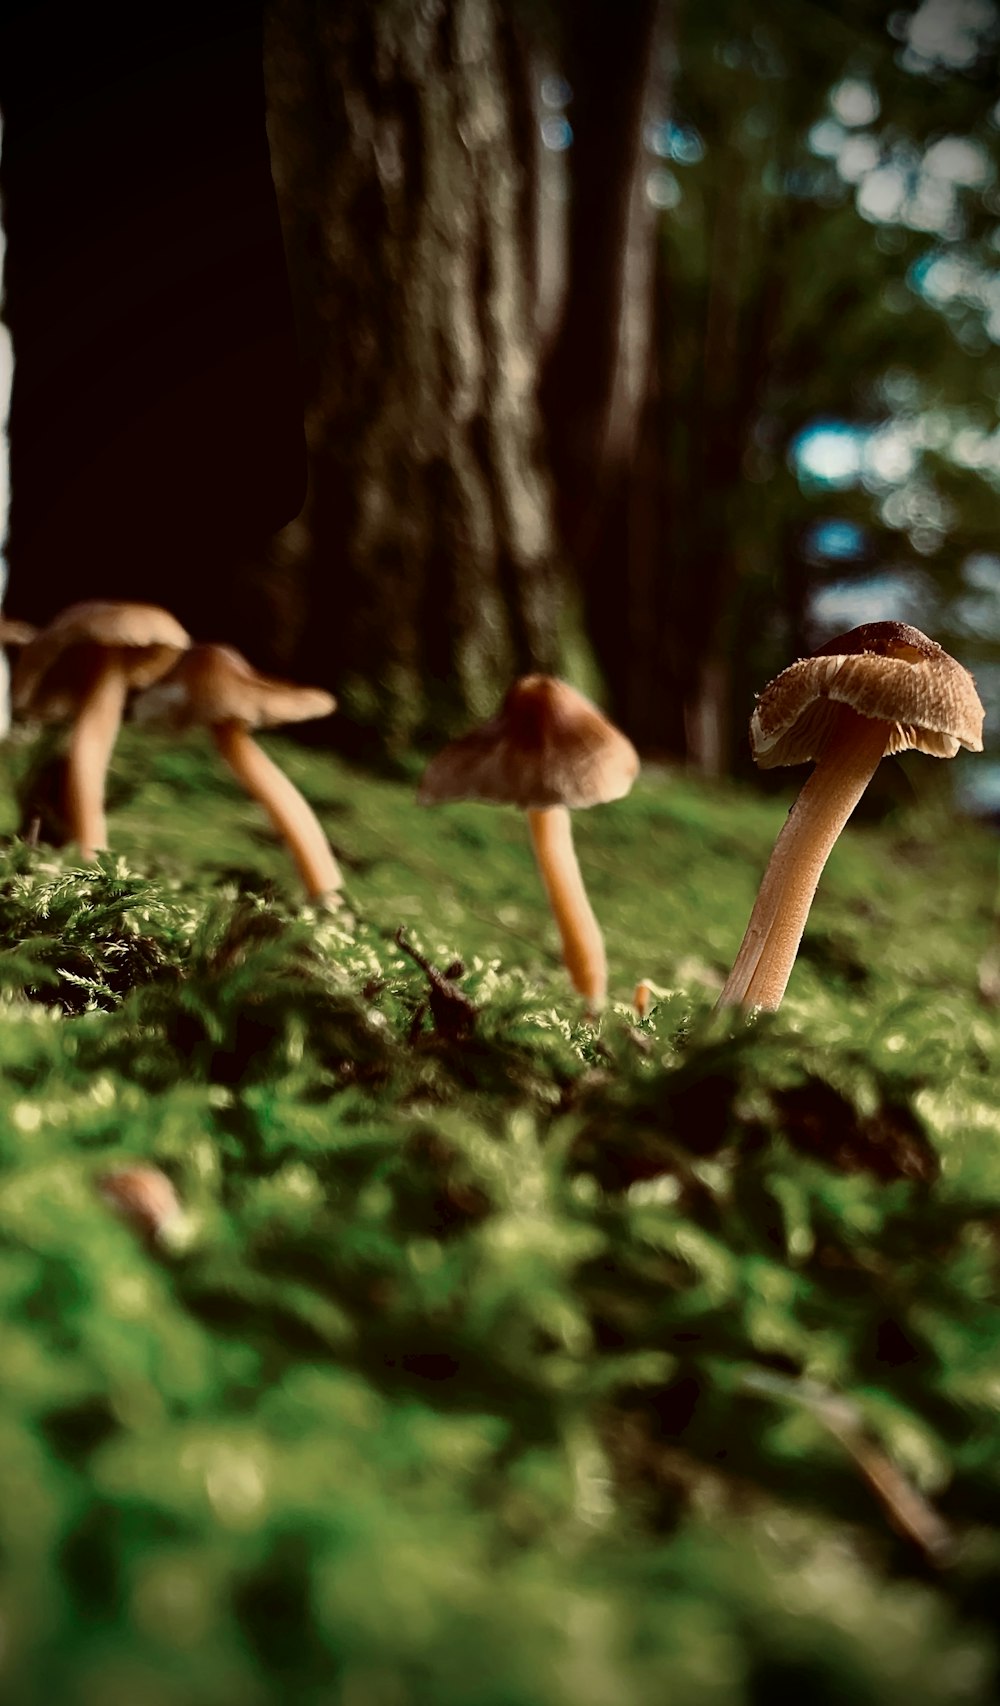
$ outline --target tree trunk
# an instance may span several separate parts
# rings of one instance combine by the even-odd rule
[[[656,53],[666,13],[661,0],[630,0],[618,6],[603,0],[576,0],[565,24],[565,71],[573,93],[569,111],[573,132],[566,291],[560,323],[545,373],[543,397],[562,537],[581,589],[585,627],[608,691],[612,713],[640,740],[643,720],[633,692],[636,643],[655,654],[656,642],[643,626],[649,599],[631,597],[630,539],[636,542],[635,571],[643,581],[649,562],[641,555],[652,539],[648,455],[637,453],[642,422],[655,416],[657,354],[653,342],[656,213],[645,192],[648,157],[644,152],[643,126],[660,71]],[[658,87],[658,101],[665,104],[666,88]]]
[[[284,0],[269,11],[266,49],[272,153],[305,368],[310,476],[306,508],[283,542],[309,622],[302,620],[294,657],[299,673],[331,686],[341,698],[341,739],[358,750],[371,741],[395,749],[415,734],[440,735],[460,719],[487,714],[513,673],[557,666],[560,621],[555,536],[535,399],[538,353],[533,306],[533,193],[512,141],[530,101],[508,11],[496,0],[344,0],[334,7],[308,0]]]

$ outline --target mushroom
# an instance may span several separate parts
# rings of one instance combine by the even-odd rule
[[[184,1213],[172,1182],[160,1169],[148,1164],[135,1163],[113,1169],[98,1177],[97,1184],[101,1195],[116,1211],[150,1239],[155,1240],[178,1228],[184,1220]]]
[[[0,615],[0,737],[6,736],[10,728],[10,674],[7,651],[21,648],[34,638],[37,631],[33,625]]]
[[[564,961],[576,990],[584,997],[592,1014],[600,1009],[606,996],[607,972],[603,937],[586,894],[574,848],[569,810],[618,799],[629,791],[640,763],[631,742],[600,714],[596,707],[567,684],[550,676],[535,674],[520,678],[509,690],[498,714],[483,726],[449,744],[431,762],[420,785],[418,800],[425,804],[464,799],[513,804],[526,811],[534,851],[560,935]]]
[[[861,625],[783,671],[760,694],[749,728],[754,761],[763,768],[816,762],[779,835],[759,889],[744,939],[717,1005],[776,1010],[782,1000],[822,870],[838,836],[883,756],[914,749],[935,757],[953,758],[960,747],[982,751],[983,710],[972,676],[941,647],[914,628],[896,621]]]
[[[0,615],[0,645],[7,647],[22,648],[35,638],[38,632],[37,628],[30,623]]]
[[[312,808],[292,782],[253,740],[250,730],[328,716],[336,707],[335,698],[325,690],[297,685],[258,674],[240,653],[225,645],[198,644],[185,653],[168,676],[137,702],[139,720],[162,720],[177,728],[207,725],[218,751],[248,793],[262,805],[289,848],[311,899],[338,900],[343,876]]]
[[[90,600],[67,608],[25,645],[12,677],[14,709],[47,722],[74,719],[66,763],[66,803],[71,835],[86,860],[108,845],[103,793],[107,771],[129,689],[147,686],[163,675],[191,640],[173,616],[156,605]]]

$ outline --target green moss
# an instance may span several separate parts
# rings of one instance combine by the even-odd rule
[[[126,730],[114,761],[111,854],[84,872],[68,854],[10,844],[0,855],[0,1276],[6,1332],[0,1411],[0,1598],[3,1699],[21,1703],[354,1701],[556,1706],[579,1702],[741,1703],[784,1698],[981,1702],[993,1699],[997,1650],[989,1625],[1000,1566],[997,1396],[1000,1018],[977,984],[994,923],[996,844],[925,810],[845,834],[830,860],[782,1013],[750,1023],[710,1014],[787,803],[652,773],[626,802],[578,817],[579,856],[607,931],[614,1001],[595,1032],[568,989],[522,823],[487,807],[418,809],[409,788],[277,741],[269,744],[314,803],[347,873],[347,909],[329,917],[302,905],[289,856],[199,740],[167,744]],[[186,1214],[169,1239],[148,1241],[112,1212],[97,1185],[114,1164],[154,1163],[174,1182]],[[641,1023],[628,1004],[640,975],[660,992]],[[9,825],[28,752],[8,753]]]

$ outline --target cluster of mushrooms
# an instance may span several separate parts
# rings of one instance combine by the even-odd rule
[[[23,717],[44,722],[67,721],[71,727],[66,760],[66,814],[72,838],[87,861],[109,845],[104,800],[107,771],[130,691],[140,690],[135,712],[140,720],[160,722],[175,729],[207,726],[220,754],[249,794],[263,806],[292,854],[311,899],[335,906],[342,886],[342,874],[312,808],[289,779],[253,741],[251,730],[328,715],[336,707],[333,696],[321,689],[301,687],[261,675],[236,651],[224,645],[194,643],[174,617],[159,606],[128,602],[88,601],[67,608],[40,632],[6,622],[0,638],[22,648],[12,679],[12,708]]]
[[[814,767],[775,844],[736,960],[717,1006],[774,1011],[781,1004],[815,892],[830,851],[883,756],[913,749],[938,757],[955,757],[960,746],[981,751],[984,714],[971,674],[941,647],[907,624],[885,622],[862,625],[787,668],[766,687],[758,699],[749,728],[753,758],[763,768],[814,762]],[[528,676],[513,685],[495,719],[444,748],[426,771],[419,797],[426,802],[472,799],[514,803],[526,810],[535,851],[562,940],[565,965],[590,1014],[598,1012],[606,997],[607,975],[602,935],[586,896],[571,840],[568,809],[620,798],[630,789],[640,762],[632,744],[573,689],[546,676]]]
[[[760,694],[749,727],[753,757],[762,768],[813,762],[814,766],[775,844],[739,951],[717,1005],[775,1011],[782,1001],[815,892],[830,851],[883,756],[912,749],[938,757],[955,757],[960,746],[981,752],[984,712],[969,671],[918,630],[899,622],[859,626],[781,672]],[[0,639],[23,647],[13,678],[13,708],[27,717],[72,720],[67,763],[67,812],[73,838],[87,859],[108,845],[103,796],[107,769],[130,689],[140,689],[136,715],[181,729],[204,724],[236,777],[265,810],[289,847],[311,899],[336,906],[342,877],[316,816],[300,793],[254,742],[250,730],[328,715],[336,707],[332,695],[260,675],[229,646],[193,644],[171,614],[156,606],[96,601],[74,605],[40,633],[0,628]],[[495,718],[443,748],[427,769],[417,796],[423,804],[468,800],[513,804],[526,812],[532,845],[561,939],[564,964],[591,1017],[601,1011],[608,988],[603,936],[588,900],[573,845],[569,811],[624,797],[638,773],[639,758],[630,741],[578,692],[551,676],[531,675],[514,682]]]

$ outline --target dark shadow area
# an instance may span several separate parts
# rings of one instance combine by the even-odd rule
[[[68,0],[9,1],[0,11],[0,104],[4,126],[0,178],[7,243],[4,310],[16,357],[11,413],[10,605],[39,623],[80,597],[123,597],[166,604],[199,638],[236,641],[259,653],[263,594],[252,571],[273,532],[294,516],[304,498],[305,466],[298,365],[266,133],[260,6],[187,0],[153,8],[81,7]]]

